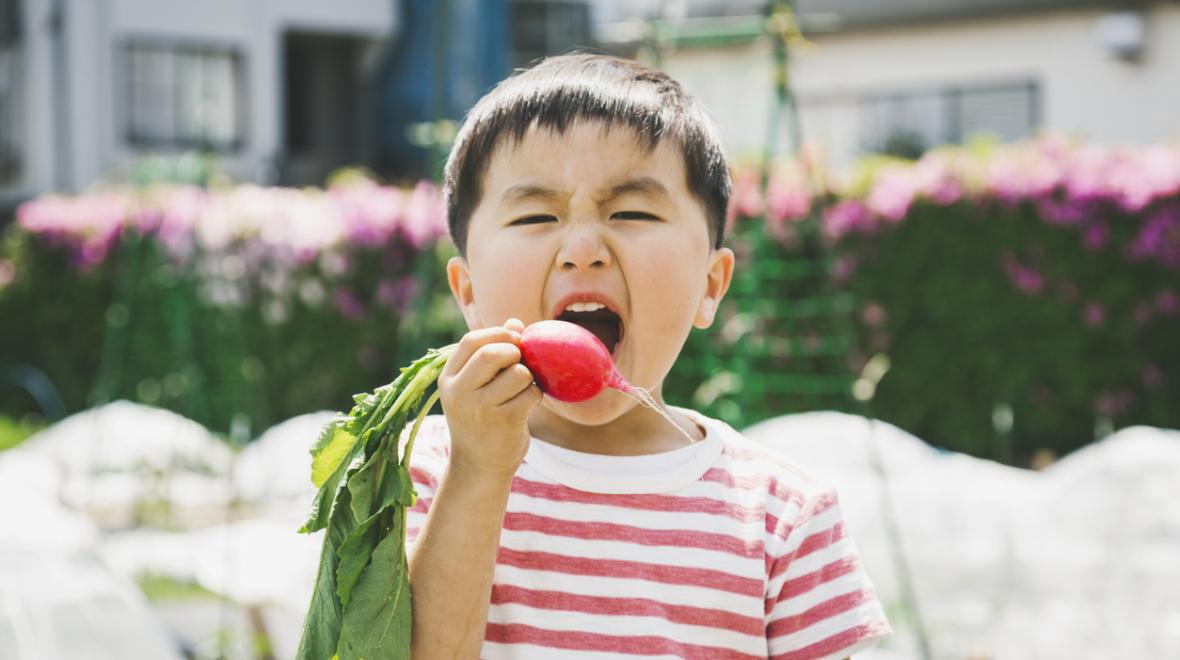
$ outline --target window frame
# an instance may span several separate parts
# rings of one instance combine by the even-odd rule
[[[1033,136],[1041,124],[1043,99],[1042,86],[1036,78],[1016,78],[1011,79],[909,87],[882,91],[867,92],[857,95],[855,104],[860,115],[860,134],[858,141],[862,150],[869,151],[880,149],[883,145],[878,143],[888,135],[871,135],[868,130],[866,118],[872,106],[876,104],[901,102],[925,98],[937,99],[944,113],[941,138],[926,147],[930,148],[943,144],[962,144],[971,136],[963,134],[963,99],[972,95],[1002,92],[1024,92],[1028,98],[1027,136]]]
[[[199,149],[221,154],[239,154],[249,141],[248,85],[244,49],[239,43],[211,40],[192,40],[136,35],[117,41],[115,45],[116,70],[123,78],[121,87],[124,91],[118,113],[122,142],[130,148],[190,150]],[[176,73],[178,64],[183,56],[228,56],[231,64],[234,127],[232,139],[226,140],[209,140],[183,134],[178,110],[180,103],[180,87]],[[164,53],[170,56],[172,71],[171,91],[173,103],[170,136],[162,138],[144,135],[136,131],[135,118],[136,79],[132,69],[134,56],[139,52]]]

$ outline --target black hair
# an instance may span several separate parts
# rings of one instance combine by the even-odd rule
[[[576,120],[595,120],[611,126],[625,126],[634,130],[642,146],[650,152],[666,137],[678,142],[684,157],[688,188],[704,207],[714,248],[720,248],[724,237],[727,207],[731,191],[729,167],[717,131],[701,104],[668,75],[639,62],[605,55],[578,53],[546,58],[531,68],[520,70],[496,86],[472,108],[458,134],[445,168],[444,187],[450,235],[461,253],[465,254],[468,224],[482,193],[482,178],[490,156],[507,134],[518,143],[533,124],[562,133]]]

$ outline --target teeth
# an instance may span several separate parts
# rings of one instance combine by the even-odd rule
[[[591,312],[606,308],[604,304],[593,302],[577,302],[569,304],[564,311],[579,312]]]

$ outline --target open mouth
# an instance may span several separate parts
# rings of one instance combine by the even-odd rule
[[[623,340],[624,332],[622,320],[618,315],[602,305],[593,303],[585,304],[575,304],[569,306],[557,316],[558,320],[570,322],[585,328],[595,335],[614,356]]]

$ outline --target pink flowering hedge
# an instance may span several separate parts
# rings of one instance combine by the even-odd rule
[[[755,168],[736,169],[730,239],[754,279],[736,286],[717,326],[690,339],[689,355],[710,357],[681,362],[667,382],[668,398],[743,423],[794,410],[835,405],[831,397],[780,396],[712,379],[744,359],[753,380],[785,373],[857,372],[872,353],[886,351],[894,362],[874,401],[874,412],[938,445],[1018,462],[1041,446],[1063,452],[1092,438],[1096,427],[1141,423],[1180,428],[1180,145],[1105,147],[1049,138],[1008,146],[980,144],[931,152],[917,163],[871,158],[841,177],[813,161],[778,162],[763,197]],[[450,254],[439,191],[426,183],[408,190],[354,178],[320,190],[166,187],[106,190],[73,197],[44,196],[20,207],[0,257],[0,363],[29,362],[48,372],[74,410],[85,406],[96,383],[108,383],[104,398],[126,397],[172,407],[222,431],[242,412],[256,430],[297,413],[346,405],[350,394],[389,381],[396,367],[429,346],[453,340],[463,327],[448,297],[442,264]],[[824,290],[853,294],[853,346],[816,358],[764,358],[751,352],[747,333],[819,347],[837,326],[788,319],[798,300]],[[765,263],[798,258],[810,248],[813,235],[833,262],[824,280],[776,284],[761,277]],[[18,391],[0,391],[0,409],[19,410],[32,405]],[[769,311],[752,327],[737,312],[756,307]],[[1011,411],[1011,430],[999,433],[992,422]],[[753,236],[762,244],[752,264]]]
[[[427,345],[451,338],[456,314],[429,294],[442,286],[444,216],[440,192],[429,183],[405,190],[353,177],[321,191],[245,186],[209,190],[172,185],[111,189],[73,197],[47,195],[20,206],[0,256],[0,364],[33,363],[50,376],[72,411],[85,407],[96,393],[102,399],[129,398],[175,409],[217,430],[229,430],[236,415],[244,415],[256,432],[294,414],[346,405],[352,393],[387,382],[400,364]],[[13,412],[30,408],[31,399],[8,388],[0,393],[0,406]]]
[[[799,163],[782,163],[762,200],[752,173],[739,174],[732,213],[735,232],[765,216],[771,243],[763,258],[797,258],[816,189],[833,189],[822,211],[821,240],[835,258],[831,271],[837,290],[854,294],[859,347],[848,355],[848,369],[858,371],[870,354],[884,350],[894,366],[879,388],[873,409],[882,417],[938,445],[1018,462],[1040,447],[1062,453],[1087,441],[1099,429],[1140,423],[1180,428],[1180,144],[1128,147],[1086,145],[1055,137],[1006,146],[983,144],[932,151],[916,162],[869,158],[847,176],[820,182]],[[803,368],[788,359],[766,370]],[[1011,412],[1011,430],[1002,422]]]

